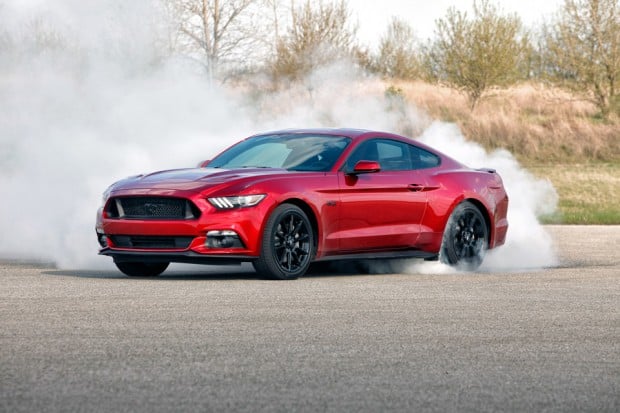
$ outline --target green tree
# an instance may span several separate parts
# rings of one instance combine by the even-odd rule
[[[378,55],[374,64],[374,69],[382,75],[391,78],[410,80],[419,77],[419,59],[417,54],[415,36],[413,28],[405,21],[397,17],[393,17],[389,25],[385,34],[381,37]]]
[[[565,0],[553,25],[547,27],[547,69],[552,78],[561,84],[577,91],[585,92],[598,107],[603,117],[607,118],[612,110],[620,114],[620,100],[618,84],[620,77],[620,0]]]
[[[436,38],[426,52],[426,67],[432,77],[465,92],[469,98],[471,110],[475,109],[477,103],[490,88],[509,84],[518,79],[523,55],[527,45],[527,36],[523,34],[521,21],[516,14],[502,15],[488,0],[474,1],[474,18],[469,20],[466,12],[457,11],[454,7],[449,9],[445,17],[436,21]]]

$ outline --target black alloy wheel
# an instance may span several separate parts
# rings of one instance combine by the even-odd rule
[[[484,218],[481,212],[475,205],[468,201],[464,201],[455,208],[450,217],[446,226],[443,237],[440,255],[440,260],[445,263],[460,269],[472,271],[478,268],[481,264],[484,258],[488,245],[488,229]]]
[[[124,261],[116,262],[115,260],[115,264],[119,270],[128,276],[135,277],[154,277],[159,275],[165,271],[170,264],[167,262],[148,263],[140,262],[122,262]]]
[[[267,278],[285,280],[295,279],[305,274],[314,256],[314,234],[309,220],[305,213],[297,206],[290,204],[282,204],[276,208],[267,221],[262,239],[261,255],[253,264],[258,273]]]

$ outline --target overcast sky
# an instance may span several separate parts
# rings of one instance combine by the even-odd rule
[[[433,35],[436,19],[444,17],[448,8],[453,6],[460,10],[472,12],[473,0],[346,0],[352,14],[352,19],[358,21],[358,38],[361,43],[373,47],[377,45],[381,36],[386,30],[392,16],[397,16],[408,22],[414,29],[419,40],[425,40]],[[37,12],[45,14],[50,11],[57,15],[64,16],[69,23],[72,16],[77,16],[82,18],[105,19],[107,15],[117,12],[121,4],[123,9],[131,8],[134,4],[144,3],[149,4],[150,0],[137,1],[133,0],[100,0],[94,1],[68,0],[0,0],[0,12],[4,8],[27,17]],[[503,12],[516,12],[527,27],[541,22],[559,9],[564,0],[490,0],[492,4],[498,5]],[[295,0],[295,3],[300,4],[306,0]],[[283,4],[289,4],[287,0],[283,0]]]
[[[432,36],[436,19],[444,17],[448,8],[453,6],[460,10],[466,10],[470,14],[474,0],[347,0],[354,17],[358,18],[359,24],[358,37],[363,44],[376,45],[380,37],[385,31],[392,16],[397,16],[404,19],[415,29],[417,37],[422,40]],[[527,26],[541,22],[543,18],[547,18],[563,4],[563,0],[491,0],[491,4],[496,4],[505,12],[516,12],[521,18],[523,23]]]

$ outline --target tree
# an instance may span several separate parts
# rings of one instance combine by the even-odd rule
[[[376,71],[386,77],[409,80],[414,79],[419,76],[419,60],[416,51],[416,45],[414,31],[412,27],[405,21],[397,17],[393,17],[385,33],[380,40],[379,52],[374,65]]]
[[[179,29],[183,38],[182,43],[190,52],[198,52],[200,56],[196,59],[202,63],[211,79],[219,75],[222,64],[228,61],[234,61],[238,64],[243,61],[242,56],[250,48],[250,44],[254,39],[250,33],[251,27],[248,16],[244,19],[244,14],[256,0],[174,0],[179,17]]]
[[[586,92],[599,109],[603,117],[607,118],[612,108],[620,114],[620,99],[618,85],[620,78],[620,0],[565,0],[554,25],[547,29],[547,67],[554,80],[575,90]]]
[[[518,78],[520,60],[527,44],[527,36],[522,34],[522,25],[520,19],[514,14],[504,16],[500,15],[496,7],[490,4],[488,0],[474,1],[474,19],[468,19],[466,12],[457,11],[454,7],[449,9],[445,17],[436,21],[436,38],[427,51],[427,67],[433,77],[463,91],[468,95],[472,111],[481,97],[491,88],[508,84]]]
[[[271,73],[274,79],[286,78],[292,80],[300,79],[317,67],[351,55],[354,40],[355,30],[349,25],[350,13],[345,0],[334,2],[324,3],[323,0],[315,1],[306,0],[302,7],[291,7],[291,24],[286,33],[278,39],[275,58],[271,65]]]

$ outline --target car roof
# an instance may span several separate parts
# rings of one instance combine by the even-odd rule
[[[380,131],[364,129],[348,128],[292,128],[259,133],[252,136],[276,135],[283,134],[314,134],[319,135],[347,137],[356,140],[360,140],[369,137],[391,138],[414,144],[424,149],[446,158],[446,156],[435,149],[418,141],[417,139],[404,136],[392,133]]]
[[[390,133],[364,129],[348,128],[293,128],[289,129],[285,129],[265,132],[254,135],[254,136],[286,134],[310,134],[325,135],[342,136],[354,139],[367,136],[368,135],[410,139],[402,136]]]
[[[256,134],[252,136],[278,135],[281,134],[311,134],[333,136],[348,137],[355,141],[362,140],[369,137],[374,137],[394,139],[413,144],[436,155],[440,156],[443,160],[442,163],[451,165],[455,167],[463,167],[463,164],[430,146],[423,143],[414,138],[410,138],[405,136],[387,132],[373,130],[352,128],[293,128],[289,129],[285,129],[265,132]]]

